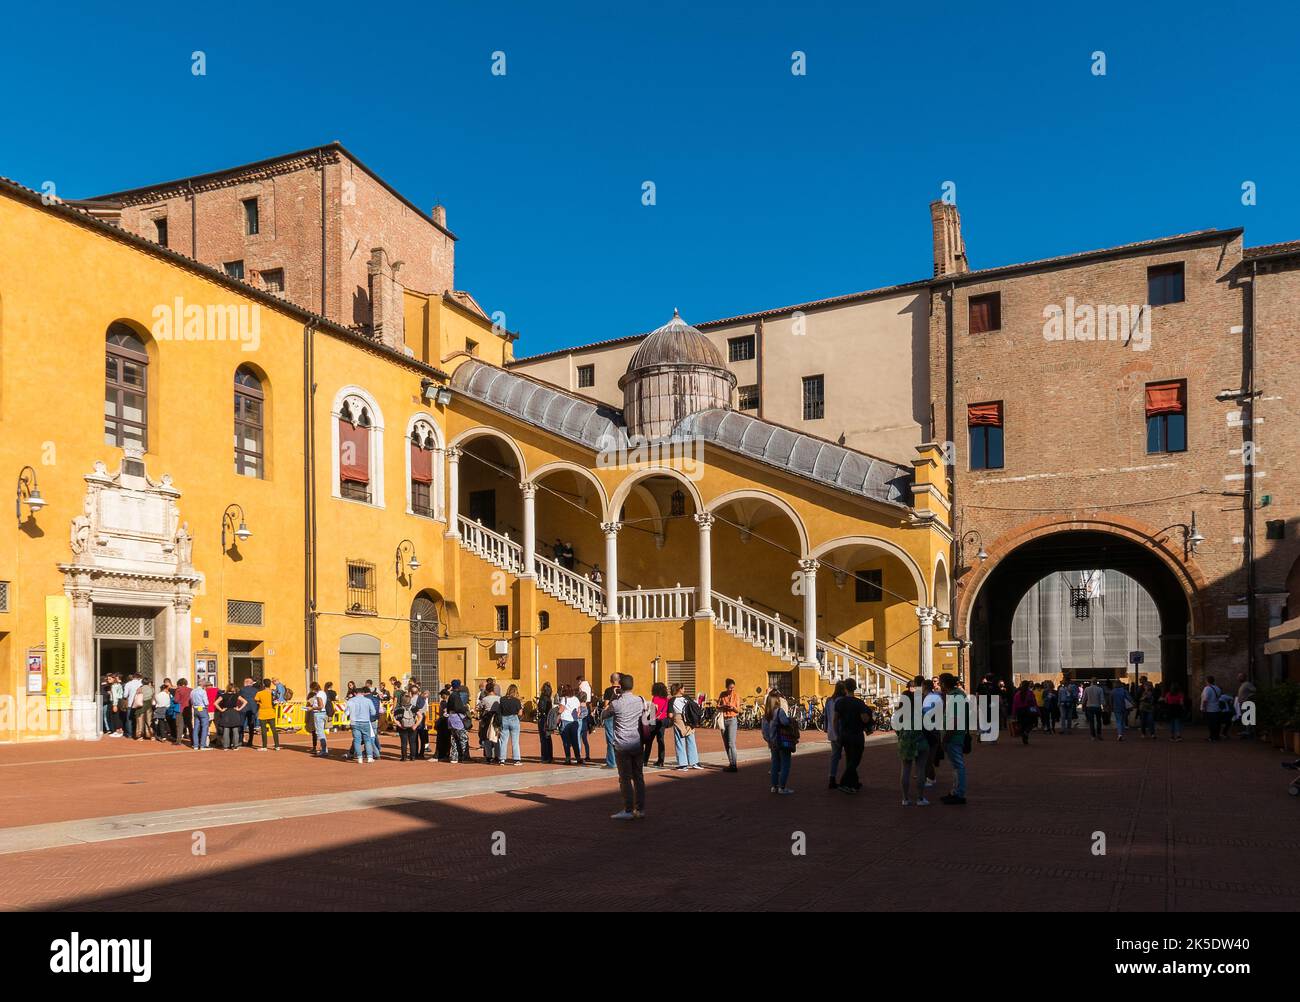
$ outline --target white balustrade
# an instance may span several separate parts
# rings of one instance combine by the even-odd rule
[[[696,590],[692,587],[678,587],[671,588],[621,590],[618,596],[619,617],[623,620],[681,620],[691,618],[695,611]]]
[[[537,576],[537,585],[542,591],[574,606],[589,615],[599,618],[603,613],[605,605],[605,593],[602,586],[562,566],[549,558],[536,554],[534,558],[534,566]]]
[[[513,573],[517,573],[522,566],[522,547],[505,536],[463,516],[459,516],[458,520],[462,546],[493,564]]]

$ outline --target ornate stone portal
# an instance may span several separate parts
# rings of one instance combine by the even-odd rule
[[[104,462],[96,462],[93,472],[85,476],[87,487],[83,511],[72,520],[70,538],[73,562],[58,565],[65,575],[65,592],[72,601],[70,643],[73,683],[72,737],[95,740],[100,732],[97,702],[99,687],[96,676],[94,605],[133,606],[154,616],[154,674],[157,679],[190,675],[192,598],[204,580],[192,565],[192,537],[187,523],[181,523],[177,504],[180,494],[166,474],[159,482],[148,477],[140,452],[127,450],[119,471],[110,475]]]

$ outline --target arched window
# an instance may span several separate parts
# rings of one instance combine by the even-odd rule
[[[264,394],[261,381],[247,366],[241,366],[236,370],[234,378],[234,448],[235,470],[237,474],[261,479],[264,475],[264,425],[265,407]]]
[[[370,471],[370,447],[372,420],[368,406],[357,398],[349,397],[343,403],[338,415],[340,492],[342,497],[369,503],[372,499]]]
[[[131,447],[147,451],[147,378],[148,358],[144,341],[124,324],[114,323],[108,329],[106,337],[106,379],[104,405],[104,432],[106,444],[124,448]]]
[[[438,443],[436,433],[431,423],[423,419],[419,419],[413,424],[409,437],[410,490],[411,513],[430,518],[436,517],[435,467],[434,458]]]

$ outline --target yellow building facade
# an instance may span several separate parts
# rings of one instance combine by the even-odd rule
[[[650,441],[631,433],[620,411],[508,370],[513,339],[461,301],[404,292],[405,351],[374,340],[7,181],[0,197],[0,452],[16,481],[16,513],[0,552],[0,741],[100,735],[99,679],[109,670],[177,680],[278,677],[301,699],[310,682],[414,678],[429,686],[494,676],[532,695],[541,686],[629,671],[639,682],[676,681],[714,696],[730,676],[747,695],[775,684],[803,698],[850,674],[880,694],[954,664],[942,611],[949,607],[948,493],[936,446],[920,446],[910,470],[718,408],[695,409],[672,400],[674,436]],[[648,378],[686,371],[694,330],[677,320],[663,328],[670,354],[643,368]]]

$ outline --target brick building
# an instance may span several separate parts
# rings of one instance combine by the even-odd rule
[[[102,195],[77,203],[130,232],[159,243],[320,314],[343,326],[366,330],[383,327],[383,293],[375,292],[376,278],[391,290],[391,281],[423,295],[454,295],[455,235],[447,228],[445,209],[437,205],[427,214],[400,194],[337,142],[227,169]]]
[[[952,472],[955,576],[953,633],[973,674],[1011,675],[1011,622],[1019,602],[1036,581],[1057,573],[1070,579],[1076,616],[1103,613],[1081,572],[1114,568],[1139,581],[1161,613],[1160,660],[1167,681],[1198,685],[1207,673],[1231,682],[1239,671],[1281,677],[1287,666],[1262,650],[1268,631],[1300,610],[1289,596],[1296,582],[1295,421],[1295,308],[1300,301],[1295,245],[1243,251],[1242,229],[1209,230],[1012,266],[969,271],[956,207],[935,203],[935,279],[931,289],[929,342],[934,436],[946,444]],[[1123,673],[1127,658],[1094,667]]]

